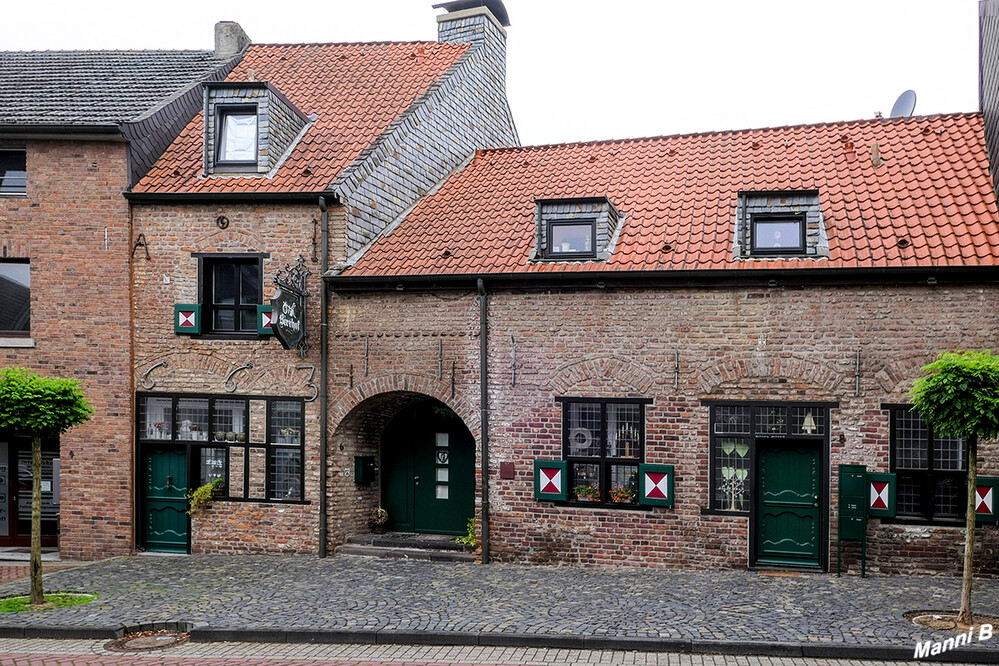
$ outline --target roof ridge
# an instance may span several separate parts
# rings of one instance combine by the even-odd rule
[[[0,50],[0,55],[38,54],[147,54],[145,55],[166,53],[175,54],[184,54],[193,53],[214,55],[213,49],[36,49],[34,50]]]
[[[810,128],[819,128],[877,123],[921,121],[943,118],[979,117],[983,114],[979,111],[972,112],[956,112],[919,115],[906,117],[874,118],[824,122],[730,130],[718,130],[627,138],[554,143],[481,149],[477,152],[485,154],[512,151],[526,151],[538,149],[552,149],[573,146],[579,147],[590,146],[641,143],[672,139],[681,139],[697,137],[735,135],[762,132],[772,132]]]
[[[405,46],[414,45],[461,46],[467,46],[467,44],[451,43],[445,43],[429,40],[395,41],[389,40],[387,41],[336,42],[300,42],[286,43],[276,42],[252,43],[249,48],[258,47],[303,47],[326,46],[363,46],[396,45]]]

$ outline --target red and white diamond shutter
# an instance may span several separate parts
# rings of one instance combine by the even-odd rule
[[[672,507],[674,503],[674,482],[675,474],[673,465],[655,464],[639,464],[639,505]]]
[[[536,460],[534,462],[534,488],[535,500],[563,501],[567,500],[567,466],[565,461],[547,460]]]
[[[197,335],[201,333],[201,308],[200,304],[175,304],[174,315],[175,333],[182,334]]]
[[[868,481],[869,495],[867,514],[872,517],[891,518],[896,517],[896,491],[897,485],[895,473],[882,473],[868,472],[867,477]]]
[[[995,477],[990,477],[978,476],[976,486],[975,507],[976,521],[980,523],[996,523],[999,519],[999,514],[997,514],[997,500],[999,500],[999,478]]]
[[[260,335],[273,335],[273,320],[272,305],[257,305],[257,318],[258,328],[257,333]]]

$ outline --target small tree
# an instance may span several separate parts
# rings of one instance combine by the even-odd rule
[[[93,412],[75,380],[41,377],[26,369],[13,367],[0,370],[0,429],[11,429],[16,433],[29,435],[32,440],[32,470],[33,476],[31,530],[31,593],[30,604],[37,605],[44,603],[42,584],[41,551],[41,481],[42,472],[41,449],[42,438],[56,437],[72,427],[88,420]]]
[[[979,439],[993,439],[999,432],[999,357],[992,356],[990,352],[966,352],[943,352],[935,362],[923,368],[925,375],[916,381],[912,393],[916,408],[924,421],[939,434],[964,437],[968,452],[968,481],[966,519],[966,533],[961,606],[957,622],[973,625],[971,598],[976,509],[975,498],[977,483],[977,446]]]

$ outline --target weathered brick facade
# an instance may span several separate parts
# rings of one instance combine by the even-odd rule
[[[837,465],[864,464],[872,471],[889,471],[889,418],[883,404],[909,403],[908,392],[921,367],[944,348],[997,348],[995,312],[999,296],[993,284],[952,284],[933,287],[912,283],[826,286],[644,288],[491,290],[489,306],[491,553],[502,561],[645,565],[698,568],[749,566],[750,518],[708,513],[709,408],[704,399],[834,402],[826,453],[831,473],[822,506],[826,515],[828,567],[836,569]],[[377,413],[379,396],[417,392],[439,398],[454,409],[481,443],[478,413],[479,377],[478,298],[473,291],[361,293],[338,290],[334,279],[331,326],[332,426],[347,445],[342,455],[331,459],[330,479],[342,471],[357,450],[371,451],[371,437],[351,439],[361,413]],[[532,460],[562,458],[562,408],[556,397],[652,398],[646,412],[647,462],[674,464],[677,472],[674,509],[628,510],[568,506],[534,500]],[[873,519],[869,528],[869,571],[931,573],[959,571],[963,540],[961,528],[889,525]],[[980,572],[999,573],[996,530],[984,527],[976,544]],[[338,510],[365,511],[375,500],[367,492],[337,499]],[[980,472],[996,474],[996,447],[987,444],[980,453]],[[853,573],[859,571],[859,547],[848,541],[843,564]],[[449,371],[438,377],[438,340],[443,340],[445,369],[455,368],[453,391]],[[516,478],[500,480],[500,463],[513,462]],[[364,367],[367,348],[367,377],[357,377],[357,369]],[[859,393],[855,373],[858,350],[860,354]]]
[[[61,483],[60,554],[69,559],[90,559],[128,553],[132,545],[132,499],[134,474],[131,442],[132,392],[130,379],[129,264],[131,240],[128,204],[120,195],[129,175],[125,143],[47,140],[10,143],[0,142],[0,147],[25,148],[27,165],[27,196],[0,197],[0,257],[31,260],[31,342],[13,337],[0,344],[0,366],[25,366],[43,375],[77,379],[95,412],[91,421],[67,431],[60,439]]]

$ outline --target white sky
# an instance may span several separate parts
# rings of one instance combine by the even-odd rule
[[[649,136],[867,118],[880,111],[887,115],[899,93],[910,88],[917,92],[916,114],[977,110],[978,0],[648,0],[505,0],[512,24],[508,31],[508,93],[523,144]],[[308,2],[169,0],[162,2],[127,0],[5,2],[0,23],[0,50],[143,48],[212,49],[214,21],[235,19],[257,43],[436,40],[435,0],[372,0]]]

